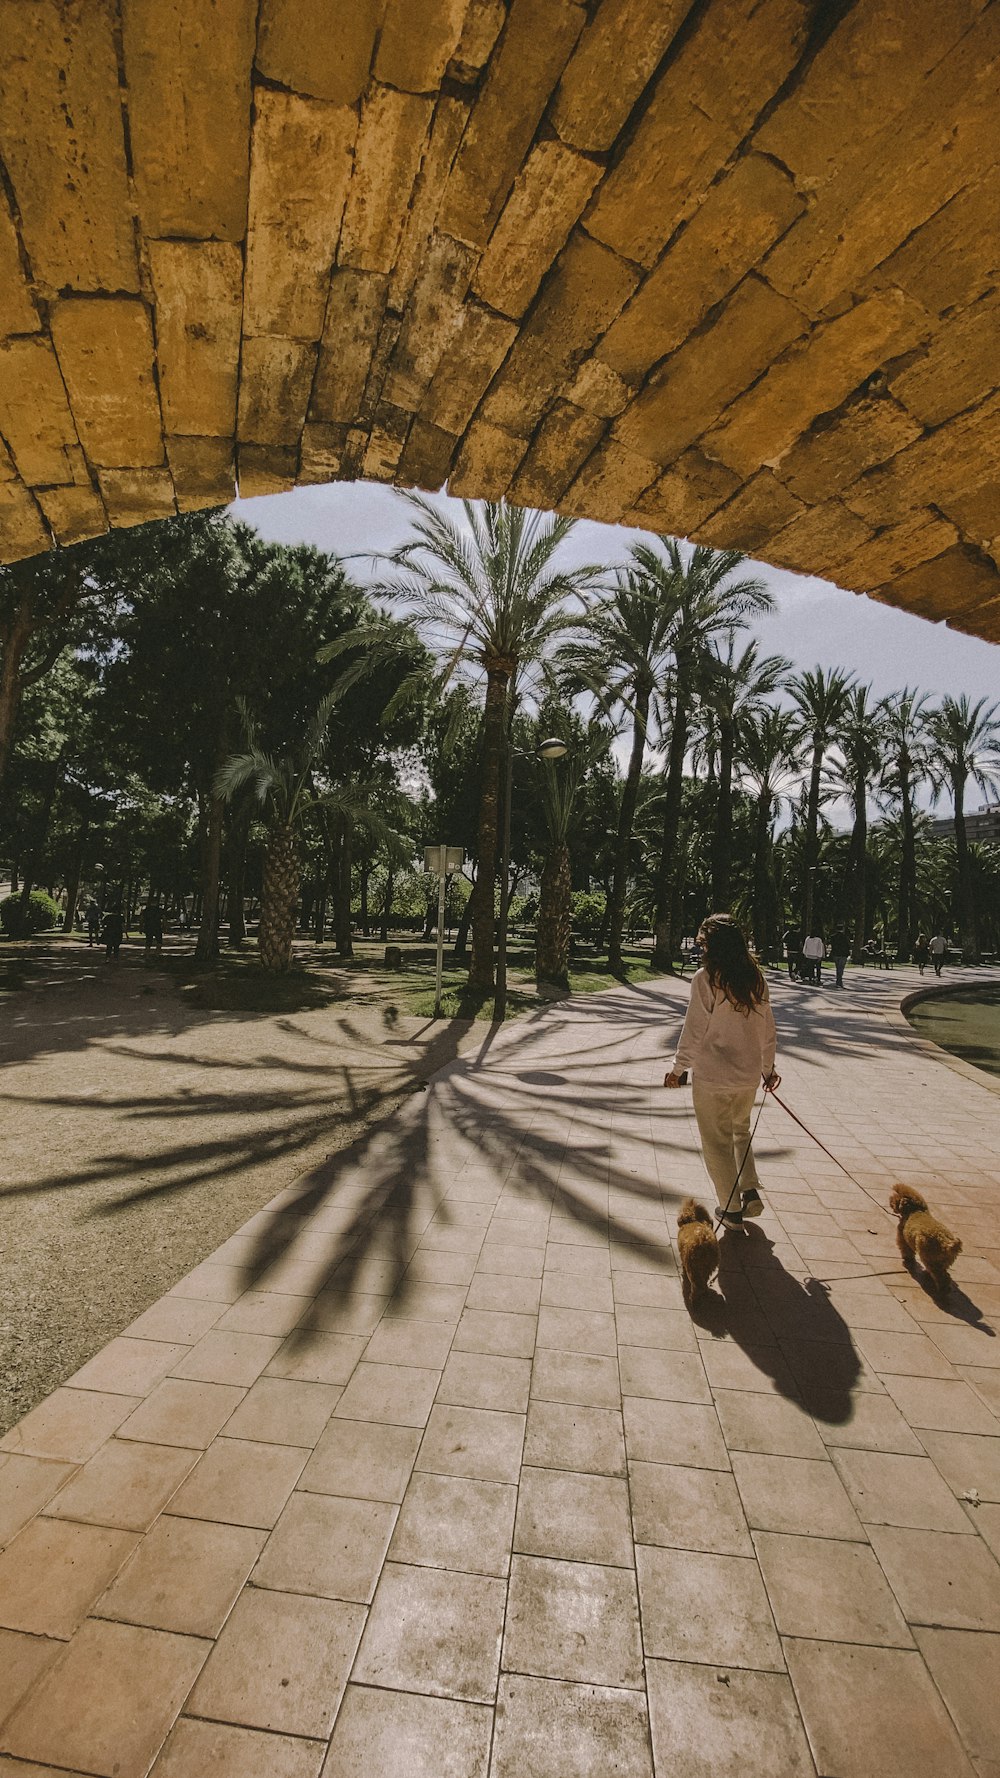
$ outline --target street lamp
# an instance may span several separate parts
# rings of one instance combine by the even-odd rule
[[[554,736],[541,741],[531,753],[512,748],[508,732],[506,748],[505,789],[501,850],[500,899],[498,930],[494,1022],[503,1022],[506,1014],[507,994],[507,940],[510,882],[509,861],[514,758],[536,758],[546,761],[553,762],[565,757],[570,750],[567,742]]]

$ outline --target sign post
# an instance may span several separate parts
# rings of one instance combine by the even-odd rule
[[[424,848],[425,871],[438,874],[438,899],[436,977],[434,1017],[440,1016],[441,1008],[443,973],[445,907],[448,877],[462,868],[465,856],[461,847],[440,846]]]

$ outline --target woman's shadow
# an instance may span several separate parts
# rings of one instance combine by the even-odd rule
[[[747,1228],[743,1239],[723,1239],[717,1288],[692,1311],[697,1324],[717,1337],[729,1336],[763,1375],[770,1378],[776,1390],[818,1420],[831,1425],[846,1425],[853,1417],[853,1393],[863,1367],[849,1327],[832,1302],[828,1284],[812,1276],[802,1280],[787,1272],[763,1231]]]

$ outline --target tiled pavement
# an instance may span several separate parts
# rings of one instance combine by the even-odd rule
[[[1000,1778],[1000,1094],[944,1065],[891,1018],[903,980],[856,975],[847,994],[777,987],[783,1093],[852,1171],[853,1184],[771,1103],[757,1137],[768,1214],[746,1237],[726,1237],[721,1292],[697,1324],[683,1311],[671,1241],[679,1196],[706,1192],[686,1095],[659,1088],[686,989],[670,983],[596,996],[491,1037],[372,1137],[298,1181],[13,1429],[0,1446],[0,1774],[199,1778],[799,1778]],[[895,1178],[917,1182],[966,1241],[952,1300],[940,1308],[900,1266],[884,1201]]]

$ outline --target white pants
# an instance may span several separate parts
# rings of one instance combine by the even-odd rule
[[[693,1104],[700,1134],[705,1164],[714,1185],[719,1208],[740,1209],[740,1193],[760,1187],[750,1144],[750,1127],[757,1087],[743,1088],[734,1091],[698,1085],[696,1080],[693,1084]],[[739,1172],[739,1188],[734,1192],[734,1186]]]

